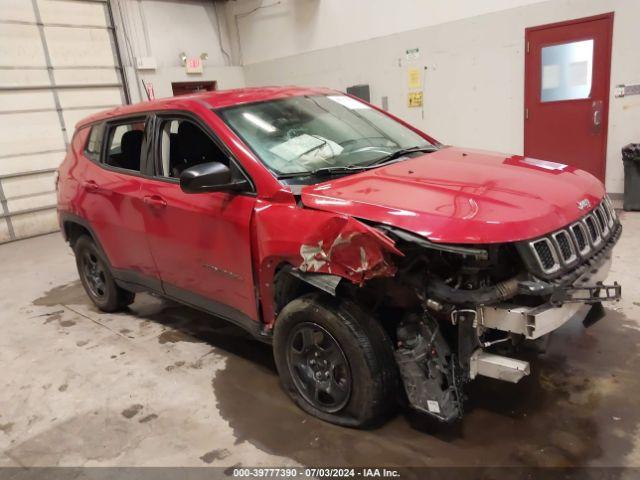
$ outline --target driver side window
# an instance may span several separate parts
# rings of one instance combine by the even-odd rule
[[[188,119],[164,119],[160,125],[160,155],[159,176],[173,178],[179,178],[181,173],[186,169],[204,163],[216,161],[229,166],[229,159],[225,154],[201,127]]]

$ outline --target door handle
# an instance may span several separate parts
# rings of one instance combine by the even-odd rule
[[[593,133],[599,133],[601,129],[602,122],[603,108],[603,101],[597,100],[592,102],[592,129]]]
[[[83,186],[86,191],[91,193],[99,191],[100,189],[98,185],[95,181],[91,180],[89,180],[85,182],[84,181]]]
[[[143,197],[143,202],[147,205],[154,208],[162,208],[166,207],[167,203],[163,198],[157,195],[153,195],[151,196],[147,196]]]

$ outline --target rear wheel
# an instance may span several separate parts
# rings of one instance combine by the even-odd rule
[[[123,289],[117,286],[108,266],[107,262],[91,238],[87,236],[82,236],[75,243],[73,249],[75,254],[77,267],[82,284],[89,297],[98,308],[106,312],[114,312],[133,303],[136,294]]]
[[[274,355],[283,388],[303,410],[326,421],[345,426],[365,428],[381,422],[395,405],[395,398],[398,382],[397,371],[390,340],[377,321],[364,313],[354,303],[317,293],[312,293],[294,300],[284,307],[277,319],[274,334]]]

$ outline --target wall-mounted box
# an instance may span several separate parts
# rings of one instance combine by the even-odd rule
[[[136,57],[136,70],[155,70],[157,67],[157,65],[155,57]]]
[[[640,84],[636,84],[632,85],[616,85],[614,92],[614,96],[617,98],[621,98],[626,96],[635,95],[640,95]]]

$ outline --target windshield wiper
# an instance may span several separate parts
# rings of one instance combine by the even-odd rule
[[[324,167],[309,171],[299,172],[284,173],[277,176],[278,179],[284,179],[298,177],[319,176],[335,174],[356,172],[361,171],[367,169],[368,166],[340,166],[338,167]]]
[[[340,166],[319,168],[311,171],[303,172],[284,173],[277,176],[278,179],[283,179],[307,176],[317,176],[357,172],[370,169],[398,159],[403,156],[411,153],[422,152],[433,152],[439,149],[434,146],[417,146],[398,150],[392,153],[365,165]]]
[[[354,165],[352,166],[326,167],[316,169],[310,172],[311,175],[318,175],[316,176],[355,172],[365,170],[368,166]]]
[[[431,146],[416,146],[397,150],[391,154],[387,155],[368,164],[367,167],[378,165],[397,159],[408,154],[420,152],[426,152],[430,153],[438,150],[438,148],[434,146],[430,145]]]

